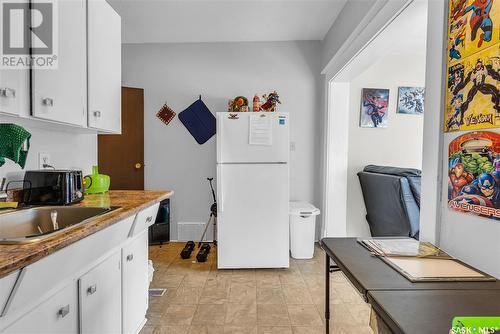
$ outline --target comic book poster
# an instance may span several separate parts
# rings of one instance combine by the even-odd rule
[[[448,67],[446,89],[445,118],[444,122],[445,132],[494,128],[500,126],[500,96],[499,92],[500,84],[500,44],[496,45],[470,56]]]
[[[499,53],[500,41],[500,0],[449,0],[448,25],[448,46],[447,81],[444,128],[445,132],[456,131],[475,130],[500,127],[499,75],[500,61]]]
[[[377,128],[383,128],[387,127],[388,116],[387,115],[389,99],[389,89],[369,88],[362,88],[361,104],[360,123],[360,127]]]
[[[497,220],[500,218],[500,134],[488,131],[480,131],[467,133],[456,138],[449,144],[449,149],[448,156],[449,160],[448,171],[448,207],[453,210],[469,213]]]
[[[448,51],[448,64],[450,65],[480,51],[492,46],[498,43],[500,39],[500,4],[498,0],[449,0]]]
[[[424,111],[425,88],[421,87],[398,87],[398,96],[397,113],[410,114],[418,115],[422,115]]]

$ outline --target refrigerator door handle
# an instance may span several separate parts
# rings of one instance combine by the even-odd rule
[[[221,150],[222,136],[223,135],[222,130],[222,118],[223,116],[219,114],[216,118],[216,134],[217,158],[217,162],[222,162],[221,159],[222,154]]]
[[[217,198],[218,203],[217,204],[218,210],[219,212],[223,212],[224,206],[224,202],[223,189],[222,170],[223,166],[224,165],[220,164],[217,167]]]

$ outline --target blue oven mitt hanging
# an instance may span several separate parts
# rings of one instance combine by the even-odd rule
[[[198,143],[199,145],[203,144],[211,138],[216,132],[216,120],[214,116],[203,102],[200,98],[193,103],[187,108],[183,111],[179,113],[178,117],[179,119]]]
[[[24,168],[26,161],[30,144],[29,142],[31,137],[30,133],[22,127],[15,124],[5,123],[0,124],[0,167],[5,163],[5,158],[8,158],[21,166],[21,168]]]

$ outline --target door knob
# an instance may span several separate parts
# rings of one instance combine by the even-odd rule
[[[134,167],[136,168],[134,169],[139,169],[143,166],[142,165],[141,163],[136,163]]]

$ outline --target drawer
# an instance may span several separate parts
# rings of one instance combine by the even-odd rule
[[[113,249],[118,247],[127,240],[128,235],[134,220],[134,215],[87,237],[56,252],[24,268],[24,274],[19,283],[18,288],[2,320],[9,324],[13,318],[25,313],[28,306],[40,301],[46,296],[57,289],[60,284],[66,280],[74,277],[104,256]]]
[[[36,307],[30,312],[23,316],[12,325],[5,329],[5,333],[13,334],[15,333],[26,334],[30,333],[65,334],[78,333],[77,308],[77,293],[76,282],[73,282]]]
[[[133,237],[139,235],[142,231],[146,229],[153,224],[154,224],[157,214],[160,203],[157,203],[145,209],[144,209],[137,214],[133,225],[129,233],[129,237]]]

